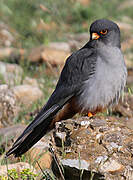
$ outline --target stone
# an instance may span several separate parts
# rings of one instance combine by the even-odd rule
[[[31,85],[32,86],[39,87],[39,85],[36,79],[28,77],[25,77],[24,81],[23,79],[23,84],[26,85]]]
[[[14,31],[16,30],[14,30],[6,24],[4,22],[0,21],[0,37],[1,41],[0,42],[0,46],[4,47],[2,46],[10,47],[15,41],[15,37],[17,37],[17,33]]]
[[[123,116],[125,117],[132,118],[133,116],[133,95],[129,93],[125,93],[123,97],[124,98],[121,98],[118,104],[113,110],[114,113],[118,113]]]
[[[39,146],[38,148],[36,147],[34,148],[32,148],[28,153],[28,157],[30,158],[30,162],[33,163],[34,163],[36,169],[39,170],[40,168],[36,162],[37,161],[43,170],[44,169],[50,169],[51,167],[52,161],[52,157],[51,153],[47,150],[44,150],[44,147],[40,148]]]
[[[34,166],[37,170],[40,170],[40,168],[36,162],[38,162],[42,169],[49,169],[51,168],[52,160],[52,155],[48,150],[50,147],[49,143],[50,144],[51,135],[52,133],[51,132],[46,135],[39,141],[25,154],[26,156]]]
[[[0,135],[1,139],[0,143],[3,148],[4,146],[4,150],[7,146],[8,143],[8,146],[12,145],[13,141],[15,142],[15,141],[21,133],[22,133],[26,126],[21,124],[16,124],[18,125],[13,125],[9,127],[4,128],[0,128]]]
[[[89,39],[89,34],[85,32],[85,33],[69,34],[67,34],[67,37],[72,40],[74,40],[78,42],[83,42],[81,43],[86,42],[87,39]]]
[[[8,85],[4,84],[2,85],[0,85],[0,123],[2,127],[8,126],[14,123],[13,122],[14,117],[16,117],[20,109],[19,108],[17,105],[17,101],[16,97],[11,89],[8,88]]]
[[[16,64],[12,64],[1,62],[0,63],[0,78],[1,76],[0,80],[5,82],[1,82],[4,83],[5,83],[11,86],[13,86],[17,84],[20,84],[22,79],[23,70],[20,66]]]
[[[4,58],[9,57],[14,50],[14,48],[0,48],[0,59]]]
[[[60,49],[54,48],[46,47],[42,53],[41,56],[43,60],[46,64],[46,65],[50,65],[49,64],[53,66],[63,66],[68,56],[69,58],[70,54],[70,53],[66,51]]]
[[[29,61],[34,62],[42,62],[42,61],[46,63],[48,65],[49,62],[52,65],[56,65],[56,66],[64,64],[64,63],[66,59],[70,54],[70,47],[68,43],[62,42],[52,42],[50,43],[46,46],[42,45],[38,47],[31,49],[31,50],[28,57]]]
[[[49,43],[47,47],[51,48],[52,49],[62,50],[63,51],[71,53],[69,52],[71,52],[70,45],[68,43],[64,42],[52,42],[50,43]]]
[[[119,118],[107,116],[108,117],[102,116],[97,116],[92,118],[84,117],[79,118],[71,120],[59,122],[56,123],[56,128],[54,132],[53,136],[53,144],[57,147],[54,147],[56,156],[57,157],[57,161],[62,163],[64,170],[64,179],[70,179],[74,180],[82,177],[83,180],[87,180],[92,178],[95,179],[105,179],[110,180],[123,179],[121,180],[128,179],[132,179],[132,175],[133,169],[132,171],[133,161],[132,157],[133,149],[133,130],[125,125],[124,121],[124,117]],[[60,139],[66,140],[68,135],[71,142],[71,144],[66,145],[65,143],[60,146],[56,146],[56,136],[54,134],[57,134]],[[54,173],[57,177],[60,177],[59,164],[57,166],[57,162],[53,161],[52,165]],[[73,128],[69,129],[65,127],[70,127],[70,124]],[[62,136],[63,132],[65,133],[65,136]],[[130,98],[130,105],[132,104]],[[129,97],[127,97],[129,102]]]
[[[109,161],[104,162],[104,164],[102,164],[100,168],[102,172],[109,173],[116,173],[123,170],[124,166],[119,163],[115,160],[111,159],[107,160]]]
[[[76,34],[67,34],[68,42],[68,43],[70,47],[71,51],[75,51],[80,49],[81,48],[86,44],[86,40],[90,39],[89,38],[89,34],[87,33],[78,33]]]
[[[90,163],[85,160],[73,159],[64,159],[61,161],[62,165],[67,166],[74,168],[88,170],[88,169],[90,165]]]
[[[41,62],[42,61],[41,57],[41,53],[42,53],[45,47],[46,46],[42,45],[41,46],[33,48],[34,49],[31,49],[29,53],[28,58],[29,61],[34,63]]]
[[[25,49],[21,49],[10,47],[5,47],[3,48],[4,47],[0,48],[0,60],[2,61],[6,60],[13,63],[19,63],[20,60],[24,60],[27,56],[25,55],[27,55],[27,51]]]
[[[19,85],[14,87],[13,86],[12,90],[16,97],[18,102],[21,104],[23,104],[27,107],[29,107],[31,104],[40,99],[43,97],[43,93],[38,87],[29,85]]]

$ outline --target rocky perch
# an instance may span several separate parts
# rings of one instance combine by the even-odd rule
[[[40,171],[40,167],[44,170],[48,169],[51,173],[51,168],[58,180],[75,180],[79,179],[86,180],[99,180],[103,179],[108,180],[133,180],[133,95],[125,94],[124,101],[120,101],[117,107],[113,110],[111,114],[104,116],[98,115],[91,118],[85,117],[75,117],[75,119],[69,119],[61,122],[57,122],[55,128],[47,134],[26,153],[27,163],[30,159],[31,164],[34,164],[34,168],[41,174]],[[24,128],[21,124],[18,126],[13,126],[5,128],[1,128],[0,135],[3,140],[2,145],[3,149],[6,149],[5,144],[11,145],[13,140],[14,140],[20,135]],[[16,158],[10,157],[12,162],[16,162]],[[50,179],[49,176],[44,179]],[[5,139],[9,140],[4,143]],[[18,129],[18,131],[14,131],[14,129]],[[40,166],[38,166],[38,162]]]
[[[64,180],[75,180],[80,179],[86,180],[91,179],[96,180],[100,179],[113,180],[133,180],[133,130],[125,126],[124,118],[108,117],[102,117],[100,116],[90,119],[87,117],[64,121],[60,123],[56,123],[56,128],[53,134],[53,140],[55,145],[53,145],[53,150],[58,160],[59,164],[53,161],[52,167],[55,174],[59,177],[61,173],[61,167],[58,165],[61,163],[64,169]]]

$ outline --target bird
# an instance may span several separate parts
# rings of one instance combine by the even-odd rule
[[[117,24],[111,20],[105,19],[98,19],[93,22],[90,27],[90,37],[88,42],[80,49],[72,53],[67,59],[61,73],[58,81],[56,85],[55,89],[45,105],[44,105],[40,111],[34,119],[26,128],[6,154],[6,158],[12,154],[16,157],[20,156],[26,152],[36,143],[50,130],[53,128],[56,122],[70,118],[71,118],[77,113],[84,114],[88,114],[88,116],[92,116],[98,112],[101,112],[105,109],[113,106],[117,104],[126,84],[127,74],[127,70],[124,59],[121,49],[120,36],[120,30]]]

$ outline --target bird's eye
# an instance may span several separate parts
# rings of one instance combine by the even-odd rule
[[[108,31],[107,29],[100,31],[101,34],[106,35]]]

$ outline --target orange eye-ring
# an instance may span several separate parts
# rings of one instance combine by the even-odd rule
[[[109,30],[104,30],[100,31],[101,34],[106,35],[108,31]]]

